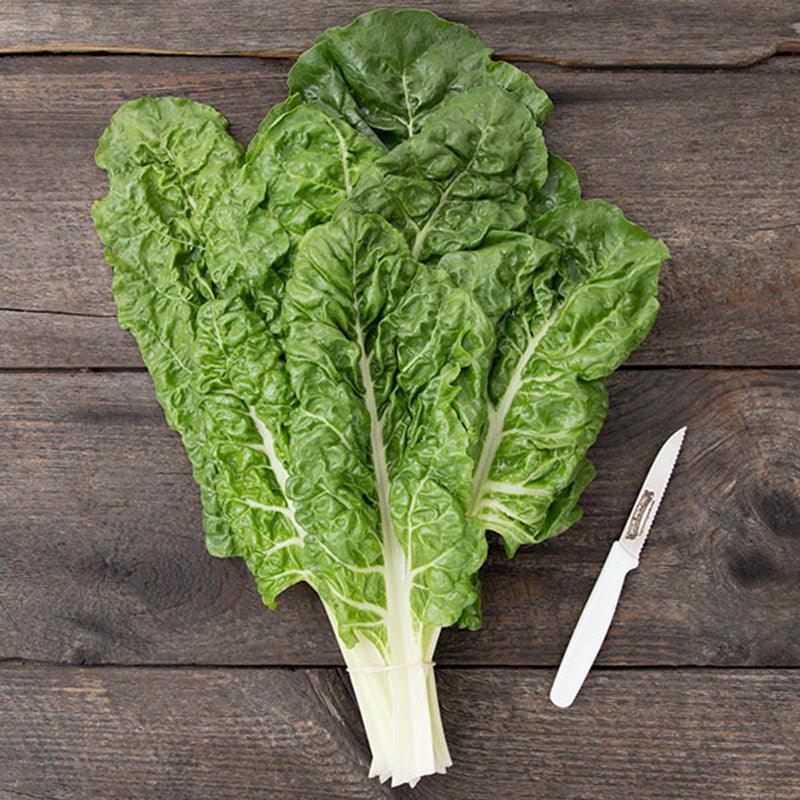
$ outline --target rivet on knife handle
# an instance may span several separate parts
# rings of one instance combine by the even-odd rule
[[[572,704],[596,658],[612,621],[627,573],[638,566],[640,554],[662,499],[680,450],[686,430],[685,426],[673,434],[661,448],[648,473],[619,540],[613,544],[598,578],[586,603],[564,654],[550,693],[550,699],[557,706],[565,708]]]

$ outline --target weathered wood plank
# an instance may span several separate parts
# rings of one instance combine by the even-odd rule
[[[595,72],[536,66],[534,75],[553,96],[557,107],[546,132],[552,147],[575,162],[587,194],[619,202],[628,215],[667,240],[673,255],[662,280],[663,310],[652,334],[630,363],[663,365],[704,364],[798,365],[800,326],[800,224],[796,199],[800,194],[800,176],[795,163],[800,147],[800,128],[794,120],[800,104],[800,59],[782,59],[746,72]],[[266,108],[284,96],[287,62],[234,59],[57,57],[49,59],[11,58],[0,61],[0,115],[4,120],[0,156],[0,367],[140,366],[134,346],[116,325],[109,276],[89,216],[90,203],[105,192],[105,177],[92,161],[97,139],[119,103],[145,93],[185,95],[217,105],[231,120],[233,131],[243,142],[253,133]]]
[[[49,367],[56,366],[143,366],[135,341],[118,326],[115,316],[102,315],[66,314],[60,312],[4,310],[0,309],[0,365],[14,367],[44,365]]]
[[[436,655],[440,664],[555,665],[612,541],[620,531],[651,458],[667,435],[684,423],[690,426],[685,448],[638,572],[632,574],[600,662],[607,665],[800,665],[800,534],[799,371],[631,371],[616,374],[611,383],[611,414],[593,454],[599,475],[584,497],[585,519],[566,535],[521,552],[508,562],[495,542],[483,573],[486,626],[479,632],[446,631]],[[44,374],[0,374],[0,659],[28,659],[62,663],[337,664],[342,662],[322,611],[310,589],[299,585],[284,595],[275,613],[264,608],[240,560],[215,560],[203,550],[198,497],[178,438],[166,429],[147,374]]]
[[[734,0],[721,4],[708,0],[656,5],[645,0],[603,2],[599,0],[582,0],[566,5],[558,2],[514,3],[509,0],[426,2],[425,6],[447,18],[470,26],[498,53],[571,65],[743,65],[776,53],[800,49],[797,7],[789,0]],[[345,24],[376,5],[368,0],[317,2],[310,0],[272,0],[229,0],[222,9],[211,0],[116,2],[112,12],[99,0],[81,0],[64,3],[57,0],[1,0],[0,7],[0,52],[103,51],[158,53],[292,55],[305,50],[326,27]],[[386,2],[385,6],[404,7],[408,3]]]
[[[0,798],[43,797],[53,800],[89,797],[159,800],[281,798],[457,798],[468,800],[488,797],[610,800],[621,797],[661,800],[682,798],[795,800],[800,792],[798,757],[800,675],[794,671],[696,670],[660,671],[595,671],[575,705],[565,713],[546,700],[552,673],[544,670],[438,670],[439,694],[454,765],[447,775],[426,778],[413,790],[391,790],[366,777],[369,761],[363,734],[344,674],[341,670],[99,669],[6,667],[0,670],[0,762]]]

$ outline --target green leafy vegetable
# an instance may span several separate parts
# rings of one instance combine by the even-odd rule
[[[502,320],[498,332],[498,349],[489,386],[488,419],[474,476],[470,512],[503,536],[509,557],[522,543],[533,543],[563,531],[580,516],[576,501],[594,472],[584,454],[595,439],[606,413],[607,400],[602,378],[616,368],[647,333],[659,308],[656,298],[659,266],[667,255],[666,248],[640,228],[626,221],[619,210],[601,201],[578,201],[555,208],[535,221],[532,227],[535,234],[558,248],[558,256],[535,275],[527,296]]]
[[[530,115],[501,90],[491,87],[480,87],[457,95],[446,101],[428,116],[419,133],[378,160],[364,178],[349,206],[380,212],[404,232],[416,258],[428,261],[450,251],[477,248],[488,232],[494,230],[512,230],[523,225],[528,217],[529,198],[540,190],[548,176],[547,153],[542,134]]]
[[[232,419],[231,382],[246,389],[247,406],[265,406],[287,415],[293,402],[285,372],[283,352],[276,335],[283,291],[283,268],[297,235],[315,223],[329,218],[374,153],[370,142],[335,119],[311,107],[289,101],[271,110],[246,154],[227,132],[227,121],[213,109],[193,101],[171,98],[145,98],[126,104],[116,113],[98,146],[97,163],[109,173],[110,193],[93,207],[93,216],[109,262],[114,268],[114,291],[120,324],[135,335],[170,425],[181,433],[202,493],[207,546],[212,555],[242,555],[258,579],[264,600],[271,604],[281,590],[304,578],[302,571],[286,572],[285,553],[278,559],[264,557],[270,541],[282,542],[287,514],[276,510],[267,525],[257,514],[223,510],[227,487],[250,476],[236,478],[239,456],[250,469],[281,473],[282,467],[251,448],[237,455],[228,445],[232,436],[257,434],[254,420]],[[223,327],[235,339],[222,338]],[[274,564],[279,576],[268,574]]]
[[[300,57],[289,73],[289,88],[307,100],[318,103],[346,120],[355,128],[391,146],[414,136],[439,104],[450,96],[474,87],[486,85],[505,90],[510,97],[528,109],[536,122],[542,125],[553,107],[550,99],[527,75],[507,63],[491,60],[491,52],[470,29],[441,19],[431,12],[412,9],[394,11],[380,9],[361,16],[347,27],[328,29],[311,49]]]
[[[486,556],[486,530],[501,534],[508,553],[561,532],[579,517],[578,498],[594,472],[585,455],[604,420],[607,402],[603,380],[645,336],[655,317],[658,272],[667,250],[606,202],[584,201],[572,166],[547,151],[540,128],[551,107],[548,98],[523,72],[495,60],[471,31],[425,12],[380,10],[324,34],[290,72],[291,96],[269,112],[246,152],[228,135],[226,122],[214,109],[188,100],[144,98],[122,106],[101,138],[96,161],[109,174],[109,193],[92,211],[111,266],[120,324],[135,335],[169,424],[181,434],[202,494],[207,547],[214,556],[243,556],[267,605],[292,584],[303,580],[318,592],[347,662],[373,754],[371,774],[408,784],[451,765],[438,711],[432,661],[441,627],[481,625],[478,571]]]

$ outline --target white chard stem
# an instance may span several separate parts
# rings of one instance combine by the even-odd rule
[[[355,337],[361,352],[359,367],[364,389],[364,401],[370,417],[372,459],[380,511],[383,568],[386,596],[385,624],[387,647],[383,652],[366,640],[360,640],[354,648],[347,648],[339,642],[350,673],[373,757],[370,774],[384,781],[391,778],[392,787],[407,783],[414,786],[422,776],[444,771],[451,763],[440,719],[432,659],[440,628],[423,628],[415,619],[411,605],[412,574],[410,561],[398,540],[391,517],[389,501],[389,479],[383,437],[383,426],[379,416],[370,366],[357,308]],[[336,629],[334,614],[328,611],[332,623]]]
[[[413,662],[401,661],[408,653],[401,653],[399,658],[390,655],[388,663],[377,647],[362,639],[352,649],[338,641],[348,668],[372,755],[369,777],[378,777],[381,782],[391,779],[392,787],[407,783],[412,787],[425,775],[444,772],[452,763],[444,735],[438,702],[432,658],[440,628],[427,628],[418,631],[415,636],[418,648]],[[332,611],[327,612],[336,629]]]

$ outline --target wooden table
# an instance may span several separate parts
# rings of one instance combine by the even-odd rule
[[[347,21],[370,4],[297,0],[173,0],[169,2],[0,2],[0,87],[0,798],[198,800],[266,798],[658,798],[798,798],[800,794],[800,54],[800,9],[794,0],[510,2],[506,0],[434,3],[436,11],[474,27],[489,44],[535,76],[556,102],[547,141],[575,164],[588,196],[611,199],[668,243],[674,257],[663,272],[661,315],[648,341],[612,379],[610,417],[593,452],[599,475],[585,495],[585,519],[566,535],[505,560],[495,542],[483,574],[486,627],[479,633],[447,631],[438,650],[440,697],[455,765],[450,773],[394,792],[366,778],[366,743],[337,648],[315,597],[301,586],[288,591],[274,614],[264,609],[240,561],[209,558],[202,545],[198,496],[179,442],[167,428],[133,342],[117,326],[107,269],[89,217],[90,203],[105,193],[105,177],[92,163],[96,140],[119,103],[142,94],[178,94],[211,103],[230,118],[234,134],[246,142],[268,107],[283,97],[290,59],[327,26]],[[685,450],[638,572],[632,575],[598,665],[572,709],[560,712],[546,700],[556,663],[611,541],[617,535],[657,444],[683,423],[689,427]]]

